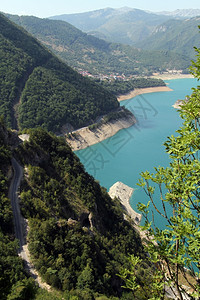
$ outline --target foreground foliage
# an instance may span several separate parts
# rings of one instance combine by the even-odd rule
[[[145,218],[145,224],[143,228],[147,231],[146,250],[149,254],[149,259],[156,267],[156,271],[154,277],[152,286],[157,287],[151,299],[164,299],[165,292],[171,289],[172,295],[182,300],[186,294],[191,299],[199,299],[200,293],[200,276],[199,272],[200,264],[200,192],[199,187],[200,165],[199,157],[200,143],[200,125],[199,121],[200,101],[200,86],[193,88],[192,96],[187,96],[187,100],[181,108],[180,115],[184,122],[177,132],[176,136],[172,135],[165,143],[166,151],[169,155],[171,160],[170,166],[166,168],[162,167],[155,168],[155,174],[150,174],[149,171],[142,173],[142,178],[139,185],[143,187],[150,201],[147,205],[140,203],[139,208]],[[130,270],[122,274],[125,280],[127,288],[131,288],[134,292],[138,290],[137,281],[134,276],[130,276],[132,271]],[[196,78],[200,79],[200,50],[196,48],[197,54],[197,61],[193,62],[192,73]],[[158,214],[162,217],[162,221],[165,225],[161,228],[156,225],[156,221]],[[151,219],[148,215],[152,209],[155,216]],[[137,258],[133,258],[133,263],[137,262]],[[132,285],[129,284],[129,279]]]
[[[120,203],[117,199],[111,200],[105,189],[100,187],[98,183],[88,174],[84,170],[83,166],[62,138],[58,138],[42,129],[30,130],[30,140],[20,144],[15,133],[7,130],[5,126],[1,121],[0,126],[0,162],[0,187],[1,191],[0,204],[1,211],[0,218],[0,268],[1,272],[0,281],[0,298],[12,300],[38,299],[93,300],[103,300],[132,299],[132,293],[123,289],[121,280],[118,274],[123,266],[130,265],[125,255],[128,253],[136,255],[144,260],[143,271],[146,267],[145,262],[146,258],[138,235],[130,223],[125,221]],[[27,218],[30,230],[28,236],[29,248],[34,264],[44,280],[50,284],[54,289],[51,293],[38,288],[33,279],[26,274],[22,260],[17,255],[18,243],[14,238],[14,234],[10,201],[7,196],[8,192],[11,164],[10,160],[13,155],[25,165],[24,174],[24,180],[21,186],[21,207],[23,215]],[[139,295],[138,299],[144,299]]]

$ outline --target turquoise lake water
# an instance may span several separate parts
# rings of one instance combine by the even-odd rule
[[[126,100],[120,103],[131,110],[137,118],[137,124],[127,129],[122,130],[112,137],[100,143],[76,152],[82,162],[85,166],[86,170],[98,180],[100,184],[108,189],[117,181],[121,181],[134,189],[133,195],[130,201],[131,207],[137,211],[136,207],[138,202],[147,203],[148,199],[143,190],[137,186],[138,180],[142,171],[148,171],[153,172],[155,167],[162,166],[166,167],[169,163],[169,159],[165,151],[163,144],[170,135],[174,134],[181,124],[182,121],[177,111],[171,106],[179,99],[184,99],[186,95],[190,95],[192,91],[191,88],[197,86],[197,79],[179,79],[175,80],[165,81],[173,91],[152,93],[140,95],[129,100]],[[159,203],[159,197],[155,200]],[[109,128],[112,132],[112,127]]]

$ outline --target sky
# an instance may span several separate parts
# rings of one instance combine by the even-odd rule
[[[0,0],[0,11],[7,13],[21,15],[33,15],[42,18],[48,17],[56,15],[65,14],[77,13],[89,11],[96,10],[109,7],[114,8],[128,7],[151,11],[153,12],[168,11],[172,11],[178,9],[187,9],[191,8],[196,9],[200,9],[200,0],[169,0],[165,1],[159,0]]]

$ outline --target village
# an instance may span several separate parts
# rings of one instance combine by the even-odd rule
[[[188,77],[188,74],[183,74],[182,70],[178,70],[174,69],[173,70],[169,69],[163,72],[158,72],[150,74],[152,75],[147,76],[139,75],[141,76],[135,75],[130,75],[128,76],[124,74],[124,73],[120,75],[119,73],[113,74],[115,73],[109,74],[100,74],[94,75],[87,71],[80,68],[77,68],[76,71],[83,76],[102,81],[106,80],[109,81],[128,81],[134,79],[143,77],[146,78],[165,78],[178,76],[179,77],[184,77],[184,76]]]

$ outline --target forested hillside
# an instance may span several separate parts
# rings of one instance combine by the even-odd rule
[[[184,55],[178,55],[165,50],[161,51],[143,51],[127,45],[117,44],[111,43],[82,32],[73,26],[66,22],[39,18],[27,16],[17,16],[7,15],[10,19],[19,25],[22,26],[44,44],[53,52],[73,68],[87,71],[94,75],[98,74],[125,74],[126,76],[133,75],[147,75],[152,74],[152,72],[166,71],[166,69],[180,69],[184,70],[189,66],[190,60]]]
[[[115,81],[111,82],[103,81],[97,81],[100,85],[109,90],[109,91],[117,96],[124,94],[126,94],[134,90],[134,89],[143,88],[153,87],[162,86],[166,86],[165,82],[160,79],[148,78],[137,78],[132,80],[126,81]]]
[[[32,299],[34,296],[35,288],[34,281],[28,277],[24,269],[23,263],[21,259],[17,256],[18,242],[14,239],[13,217],[10,200],[8,198],[8,191],[11,177],[12,173],[11,168],[11,158],[12,154],[11,149],[12,144],[17,138],[14,134],[7,130],[1,119],[0,122],[0,271],[1,269],[0,278],[0,300],[15,299]],[[20,295],[26,297],[24,298],[20,297]]]
[[[53,55],[34,38],[22,29],[15,25],[2,15],[0,13],[0,55],[1,59],[0,72],[0,114],[5,116],[6,123],[10,126],[21,129],[41,126],[49,130],[58,131],[66,122],[76,128],[92,122],[98,116],[106,113],[118,107],[117,99],[108,92],[88,79],[84,78]]]
[[[33,279],[28,278],[23,268],[22,260],[17,256],[18,241],[14,241],[11,206],[8,197],[8,188],[11,176],[11,159],[13,155],[24,167],[24,178],[20,186],[21,210],[29,225],[28,242],[32,260],[44,280],[60,291],[61,299],[96,299],[102,295],[107,299],[131,299],[132,293],[122,289],[122,282],[118,274],[123,266],[129,265],[127,254],[135,254],[145,259],[140,239],[131,223],[125,221],[119,199],[112,200],[104,189],[85,171],[83,166],[64,140],[53,135],[42,129],[29,130],[30,139],[22,144],[16,143],[17,136],[7,130],[1,121],[0,126],[0,163],[1,188],[0,240],[1,246],[0,267],[1,271],[0,282],[0,299],[51,299],[51,293],[42,297],[40,292],[34,284]]]
[[[137,46],[145,49],[152,50],[162,50],[173,51],[178,53],[187,55],[190,59],[194,59],[195,54],[194,47],[200,47],[199,34],[199,29],[198,27],[200,23],[200,17],[195,17],[190,19],[177,20],[177,19],[167,21],[161,25],[157,26],[152,34],[146,39],[137,43]]]
[[[63,20],[71,24],[84,31],[109,41],[131,45],[138,48],[145,49],[149,51],[172,51],[187,56],[189,64],[192,57],[193,60],[195,53],[192,46],[200,47],[198,32],[199,19],[198,10],[179,10],[172,12],[154,13],[141,10],[128,8],[120,9],[114,9],[108,8],[100,10],[76,14],[67,14],[51,17],[55,20]]]

